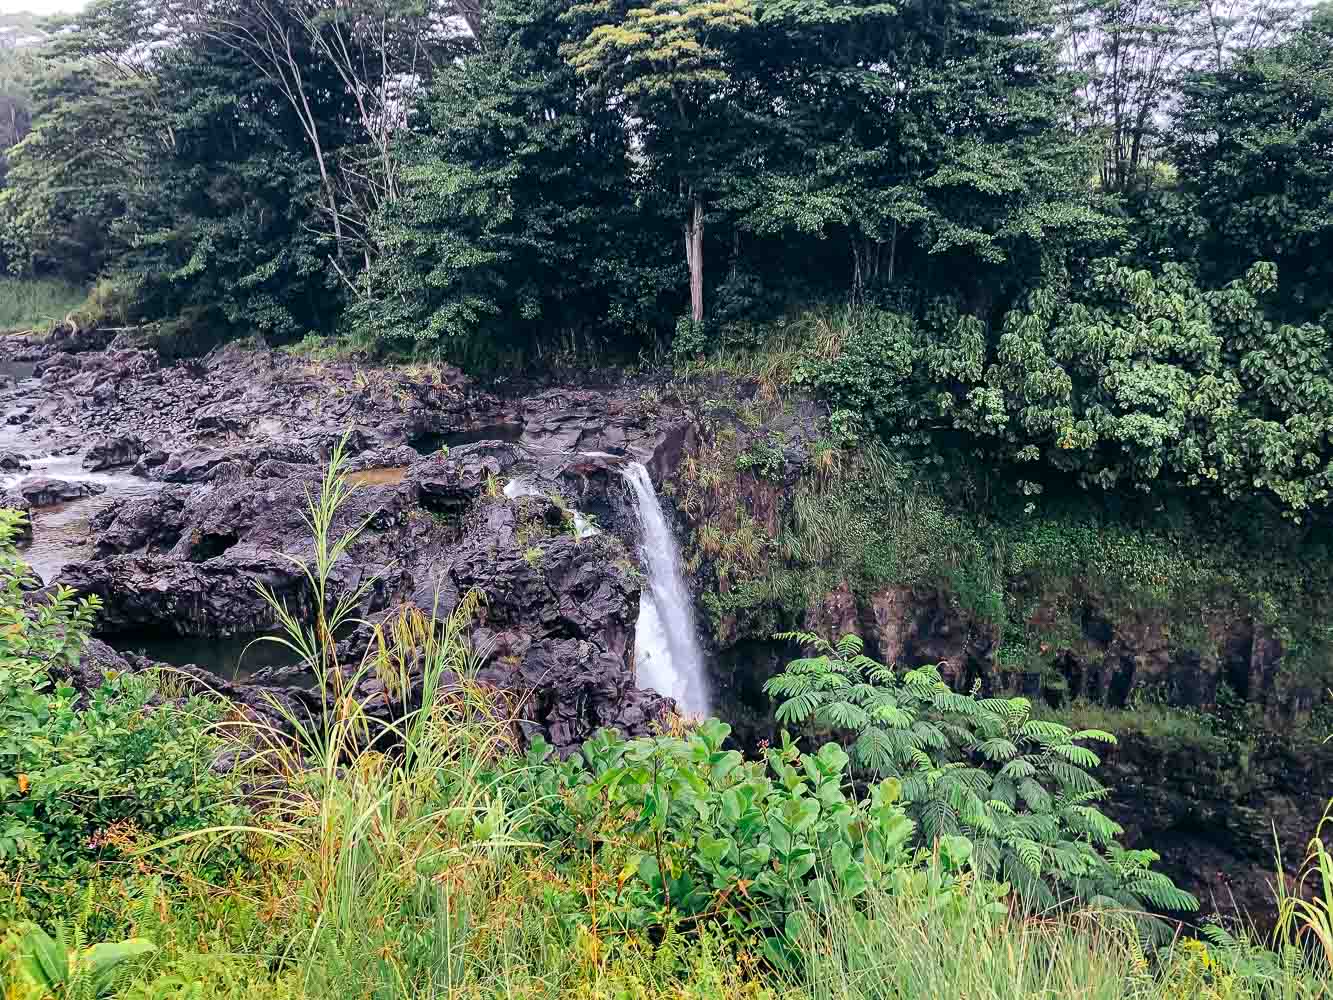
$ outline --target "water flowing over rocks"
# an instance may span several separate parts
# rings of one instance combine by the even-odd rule
[[[485,656],[478,679],[507,694],[528,733],[540,732],[557,747],[572,748],[601,726],[644,733],[672,707],[669,699],[636,687],[632,644],[641,582],[632,551],[615,531],[599,531],[595,524],[634,524],[618,469],[631,458],[661,472],[677,463],[691,431],[684,412],[646,412],[635,387],[543,391],[509,400],[481,390],[448,366],[395,368],[311,360],[230,346],[199,360],[165,364],[151,351],[118,343],[88,353],[50,352],[0,396],[0,410],[19,430],[0,440],[0,447],[47,456],[51,467],[79,466],[107,479],[85,483],[39,476],[3,486],[29,509],[99,491],[107,500],[81,520],[79,539],[59,538],[59,554],[76,553],[69,561],[33,558],[48,580],[101,599],[97,643],[85,658],[86,682],[103,669],[140,669],[151,661],[112,647],[132,648],[137,636],[173,635],[196,641],[266,632],[277,624],[261,586],[296,613],[309,616],[312,593],[298,564],[315,554],[306,515],[332,449],[341,442],[355,489],[335,520],[334,535],[365,526],[333,571],[330,587],[335,596],[369,585],[358,613],[370,623],[389,618],[406,605],[446,615],[472,591],[481,595],[471,637]],[[199,670],[193,675],[272,722],[271,696],[316,712],[320,707],[303,667],[259,670],[263,684],[237,683]],[[360,693],[376,713],[390,715],[412,701],[367,679]],[[340,641],[342,663],[357,663],[371,632],[363,626]],[[54,541],[38,508],[29,553],[38,557]],[[519,475],[533,487],[518,499],[505,496],[503,482]]]

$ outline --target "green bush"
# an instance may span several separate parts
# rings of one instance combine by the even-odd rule
[[[33,582],[29,569],[14,556],[13,541],[21,517],[14,511],[0,510],[0,683],[0,861],[9,866],[28,859],[47,871],[108,855],[143,836],[158,837],[225,821],[235,814],[233,782],[209,767],[222,744],[205,726],[219,709],[196,699],[168,708],[154,708],[157,693],[148,677],[110,677],[84,700],[64,678],[77,666],[98,606],[95,598],[77,599],[67,587],[30,606],[25,600],[25,586]]]
[[[549,746],[534,745],[522,774],[524,798],[548,804],[534,819],[540,839],[559,844],[568,859],[594,851],[610,852],[622,867],[621,888],[604,904],[610,919],[632,929],[713,916],[742,933],[784,935],[787,917],[802,908],[853,899],[872,886],[885,885],[895,871],[911,862],[905,848],[913,827],[898,804],[898,783],[892,779],[873,785],[862,799],[851,794],[847,753],[832,743],[805,755],[789,742],[765,750],[761,761],[746,761],[738,751],[722,749],[731,727],[713,718],[684,733],[625,740],[605,731],[584,745],[580,756],[564,762],[549,761]]]

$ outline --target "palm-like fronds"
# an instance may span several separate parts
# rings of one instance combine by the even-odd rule
[[[1151,906],[1192,911],[1198,903],[1151,867],[1155,854],[1122,850],[1114,840],[1124,831],[1095,806],[1108,792],[1092,773],[1101,759],[1082,742],[1115,743],[1114,735],[1100,730],[1075,731],[1058,723],[1033,718],[1028,699],[985,697],[952,691],[932,665],[900,672],[865,655],[861,639],[846,635],[834,643],[811,633],[792,632],[778,637],[798,643],[810,654],[796,660],[764,686],[779,701],[778,720],[810,724],[843,736],[856,766],[872,775],[899,779],[902,799],[927,845],[945,836],[964,835],[973,841],[973,864],[1008,880],[1030,905],[1051,906],[1063,899],[1104,899],[1137,911]]]

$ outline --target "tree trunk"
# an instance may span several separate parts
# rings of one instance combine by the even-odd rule
[[[891,285],[894,281],[896,266],[896,247],[898,239],[898,223],[896,219],[892,222],[891,240],[889,250],[888,281]]]
[[[685,228],[686,255],[690,276],[691,316],[693,323],[700,323],[704,320],[703,245],[704,223],[703,204],[700,196],[692,193],[691,217]]]

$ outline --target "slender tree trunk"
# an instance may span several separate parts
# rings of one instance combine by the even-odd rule
[[[853,260],[853,279],[851,301],[853,306],[859,306],[862,300],[864,285],[864,269],[862,259],[862,248],[860,239],[854,236],[851,240],[851,244]]]
[[[889,284],[894,283],[896,264],[896,246],[898,238],[898,223],[896,219],[892,222],[891,239],[889,247],[888,280]]]
[[[704,218],[702,198],[697,193],[691,193],[691,217],[684,230],[687,262],[690,274],[691,319],[696,323],[701,323],[704,318],[703,248]]]

